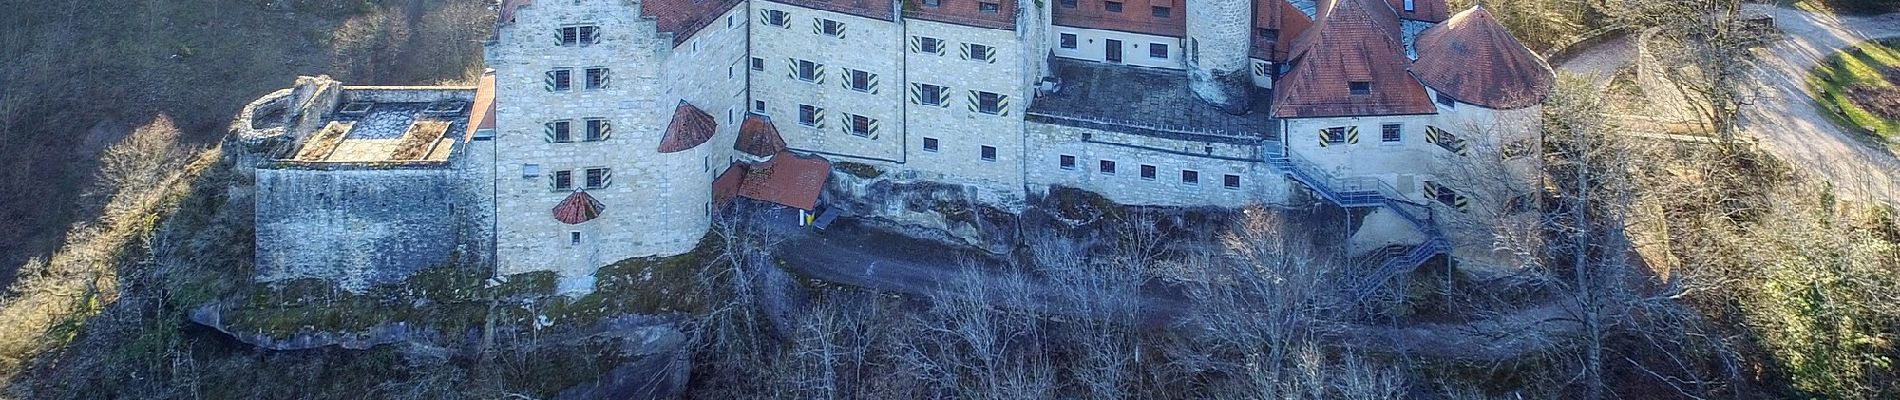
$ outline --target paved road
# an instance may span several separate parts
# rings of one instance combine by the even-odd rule
[[[1760,84],[1760,97],[1745,113],[1741,125],[1765,147],[1800,170],[1833,183],[1844,196],[1893,203],[1900,195],[1900,161],[1880,144],[1871,143],[1862,135],[1841,129],[1826,118],[1811,100],[1805,80],[1808,71],[1836,51],[1867,40],[1900,37],[1900,12],[1873,17],[1819,15],[1799,10],[1751,4],[1772,13],[1779,28],[1786,33],[1786,39],[1775,43],[1757,63],[1756,78]]]
[[[1805,81],[1808,71],[1836,51],[1865,40],[1900,37],[1900,13],[1871,17],[1820,15],[1794,9],[1752,4],[1751,9],[1770,13],[1786,37],[1761,54],[1754,71],[1758,97],[1744,111],[1741,127],[1748,135],[1759,139],[1762,146],[1809,176],[1832,182],[1843,196],[1867,200],[1894,202],[1900,199],[1900,161],[1882,145],[1836,126],[1826,118],[1811,100]],[[1629,65],[1636,55],[1633,39],[1628,37],[1621,40],[1608,41],[1586,50],[1557,66],[1560,70],[1589,77],[1606,84],[1616,71]]]

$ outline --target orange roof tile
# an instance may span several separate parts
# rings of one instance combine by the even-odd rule
[[[490,130],[495,128],[495,76],[492,70],[487,70],[480,78],[475,95],[465,133],[464,142],[472,140],[478,130]]]
[[[576,191],[552,209],[554,218],[566,224],[579,224],[597,218],[604,210],[604,205],[583,191]]]
[[[1422,33],[1417,42],[1419,56],[1411,71],[1425,84],[1460,101],[1495,109],[1516,109],[1536,104],[1542,100],[1554,82],[1554,73],[1540,57],[1519,42],[1481,6],[1457,13],[1445,22]]]
[[[1015,0],[939,0],[937,6],[924,5],[921,1],[912,0],[906,7],[903,15],[908,18],[995,29],[1014,29],[1017,4]],[[998,9],[994,12],[983,12],[981,3],[994,3]]]
[[[1412,0],[1412,11],[1405,11],[1405,3],[1409,0],[1386,0],[1390,8],[1400,17],[1405,19],[1429,22],[1441,22],[1447,17],[1448,7],[1445,0]]]
[[[733,148],[758,157],[767,157],[786,150],[787,145],[776,129],[769,117],[757,114],[748,114],[746,120],[741,124],[740,133]]]
[[[1288,57],[1294,40],[1313,24],[1310,18],[1286,0],[1255,0],[1255,28],[1274,31],[1277,37],[1273,38],[1264,37],[1258,32],[1252,33],[1253,43],[1251,53],[1252,57],[1276,62],[1285,61]]]
[[[1103,29],[1175,37],[1184,37],[1186,10],[1182,0],[1076,0],[1076,7],[1069,7],[1058,4],[1052,8],[1052,22],[1056,25],[1094,29]],[[1154,17],[1152,11],[1154,7],[1166,7],[1170,9],[1168,17]],[[1109,1],[1120,3],[1122,8],[1119,12],[1108,11],[1105,4]]]
[[[658,32],[669,32],[674,34],[673,45],[677,47],[707,26],[719,20],[723,13],[739,3],[739,0],[644,0],[640,2],[642,15],[655,18]]]
[[[766,201],[806,210],[813,210],[830,174],[830,163],[822,158],[801,158],[789,152],[781,152],[768,161],[756,164],[735,163],[713,182],[715,204],[723,204],[735,195],[762,201]]]
[[[665,130],[658,149],[659,153],[672,153],[690,149],[706,142],[716,133],[717,123],[715,118],[687,102],[682,100],[676,108],[674,117]]]
[[[1315,24],[1300,36],[1292,61],[1292,68],[1274,87],[1273,116],[1279,118],[1295,118],[1419,114],[1435,113],[1435,108],[1423,86],[1408,74],[1409,60],[1397,37],[1398,20],[1382,0],[1333,0],[1322,4]],[[1354,94],[1350,88],[1357,83],[1368,85],[1364,94]]]

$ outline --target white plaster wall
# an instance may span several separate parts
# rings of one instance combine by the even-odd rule
[[[1426,141],[1425,128],[1432,123],[1432,115],[1400,116],[1294,119],[1283,120],[1284,128],[1283,134],[1289,153],[1309,162],[1323,172],[1337,179],[1370,177],[1379,179],[1412,201],[1423,202],[1422,182],[1435,179],[1432,168],[1423,167],[1439,161],[1437,156],[1448,152]],[[1359,135],[1357,144],[1344,143],[1320,146],[1320,129],[1339,126],[1358,126]],[[1381,142],[1381,127],[1389,122],[1402,125],[1402,136],[1399,142]]]
[[[1248,73],[1253,84],[1258,87],[1270,89],[1273,87],[1273,73],[1278,67],[1275,63],[1257,58],[1251,58],[1249,62],[1251,67]]]
[[[905,110],[904,137],[907,147],[905,168],[916,171],[921,178],[973,185],[1001,192],[1021,193],[1023,179],[1024,148],[1023,141],[1023,116],[1034,89],[1025,87],[1024,45],[1012,31],[910,19],[905,21],[908,35],[941,38],[949,48],[943,55],[903,51],[907,83],[899,89],[908,91],[908,82],[946,86],[950,94],[947,104],[936,106],[914,103],[905,91],[902,106]],[[1009,104],[1000,116],[972,111],[971,90],[1009,95]],[[961,59],[958,49],[964,42],[996,47],[995,63]],[[986,145],[998,148],[995,161],[981,159],[981,147]],[[936,138],[940,144],[938,152],[924,151],[924,138]]]
[[[497,76],[496,197],[497,274],[550,270],[560,273],[562,292],[591,291],[591,275],[598,267],[630,257],[679,254],[690,250],[708,228],[703,204],[709,190],[707,174],[681,173],[703,170],[699,155],[657,155],[658,143],[680,97],[701,97],[712,103],[732,95],[703,80],[724,80],[723,68],[739,53],[712,54],[705,51],[719,47],[703,42],[698,56],[680,56],[672,46],[670,35],[658,35],[653,20],[640,17],[637,3],[607,0],[540,2],[516,10],[516,22],[498,28],[498,40],[487,47],[487,62]],[[588,192],[607,207],[599,218],[577,225],[566,225],[552,218],[552,208],[571,193],[547,189],[547,176],[556,170],[574,170],[578,186],[582,168],[612,167],[613,185]],[[594,117],[607,118],[614,126],[608,141],[548,144],[543,137],[543,123],[556,119],[579,119]],[[578,82],[571,92],[547,92],[543,87],[544,72],[556,67],[581,68],[604,65],[612,68],[613,82],[604,90],[585,90]],[[592,46],[560,47],[551,38],[559,26],[580,23],[599,25],[602,41]],[[523,164],[539,164],[540,176],[523,178]],[[668,91],[672,85],[708,86],[702,91]],[[570,244],[569,232],[581,232],[581,244]],[[738,39],[727,38],[724,47],[739,48]],[[687,81],[669,80],[697,72]],[[722,110],[707,110],[723,120]],[[742,29],[727,34],[742,35]]]
[[[1214,143],[1212,153],[1207,152],[1207,142],[1177,140],[1031,122],[1027,131],[1030,153],[1027,177],[1030,187],[1068,186],[1096,192],[1118,203],[1140,205],[1237,207],[1252,204],[1285,204],[1292,184],[1280,173],[1258,161],[1261,153],[1257,146]],[[1155,179],[1147,180],[1140,177],[1141,164],[1155,165],[1157,171]],[[1199,172],[1199,184],[1182,183],[1182,170],[1193,170]],[[1229,174],[1241,176],[1241,186],[1236,189],[1225,188],[1223,178]],[[1100,173],[1099,164],[1103,159],[1116,162],[1116,172],[1111,174]],[[1062,155],[1076,156],[1075,169],[1062,169],[1060,161]]]
[[[901,107],[905,94],[900,64],[906,43],[896,23],[834,12],[763,1],[751,1],[751,56],[764,59],[764,70],[751,74],[752,99],[767,102],[766,110],[789,146],[793,149],[820,153],[832,159],[889,165],[903,161],[904,140]],[[805,82],[792,77],[791,58],[823,63],[825,76],[822,83]],[[864,70],[878,75],[877,93],[860,92],[847,88],[846,69]],[[845,131],[850,126],[847,114],[864,115],[878,120],[880,127],[876,138],[856,136]],[[799,125],[799,107],[802,103],[822,107],[825,112],[822,128]],[[841,38],[815,33],[812,27],[816,17],[845,23],[845,37]],[[789,28],[766,25],[762,13],[766,10],[781,10],[789,13]],[[953,46],[945,53],[954,56],[958,53]]]
[[[1050,35],[1048,45],[1055,56],[1059,57],[1100,62],[1107,62],[1106,40],[1122,40],[1123,56],[1122,64],[1136,66],[1174,69],[1185,69],[1185,46],[1182,38],[1109,30],[1081,28],[1053,25],[1054,34]],[[1167,58],[1152,58],[1149,54],[1149,46],[1152,42],[1169,46]],[[1077,49],[1066,49],[1061,47],[1061,34],[1073,34],[1077,36]]]

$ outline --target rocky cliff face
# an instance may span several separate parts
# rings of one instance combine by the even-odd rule
[[[825,203],[860,221],[910,236],[971,246],[996,254],[1008,253],[1015,246],[1020,232],[1020,212],[1026,206],[1019,201],[999,200],[974,186],[898,179],[889,174],[840,168],[841,172],[835,171],[824,192]]]

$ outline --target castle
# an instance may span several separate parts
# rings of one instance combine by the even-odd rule
[[[1349,246],[1387,270],[1406,270],[1440,254],[1460,260],[1494,260],[1491,229],[1530,217],[1538,188],[1538,106],[1554,81],[1552,70],[1479,6],[1452,15],[1443,0],[502,0],[496,33],[485,49],[488,72],[476,87],[356,87],[315,76],[253,102],[240,113],[231,140],[255,185],[258,280],[322,277],[356,289],[450,261],[492,264],[497,275],[556,270],[564,292],[589,291],[594,270],[621,259],[687,253],[706,235],[718,205],[738,196],[806,210],[816,207],[835,162],[869,164],[889,179],[961,185],[999,209],[1021,210],[1027,197],[1060,185],[1088,190],[1122,204],[1232,207],[1315,198],[1358,211]]]

